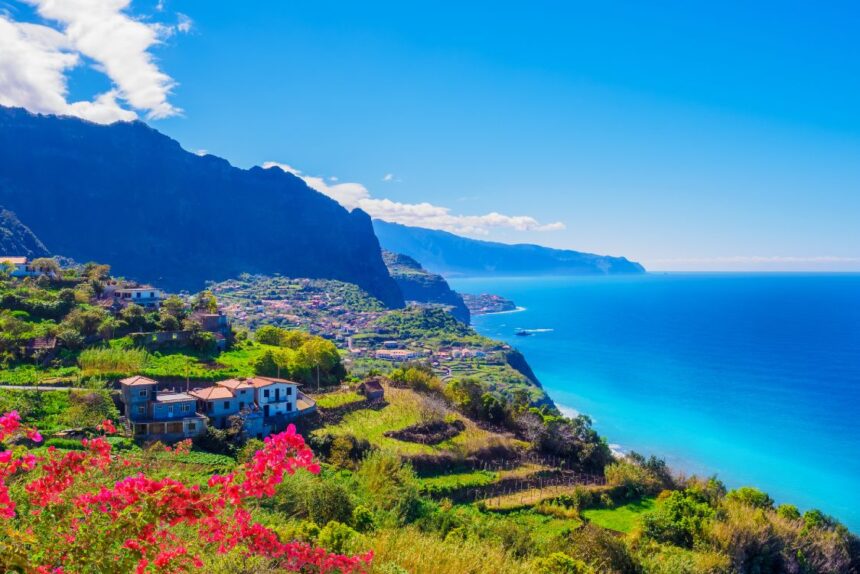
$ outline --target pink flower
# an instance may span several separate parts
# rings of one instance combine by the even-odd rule
[[[100,423],[97,428],[102,431],[106,434],[113,434],[117,433],[116,428],[111,420],[107,419]]]

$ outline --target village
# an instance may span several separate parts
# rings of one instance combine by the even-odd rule
[[[416,332],[400,329],[385,319],[393,313],[355,286],[335,281],[245,275],[236,279],[208,286],[222,304],[222,310],[235,324],[252,329],[265,324],[294,329],[301,329],[334,341],[344,353],[344,361],[352,371],[362,374],[400,364],[418,361],[430,365],[438,376],[445,380],[458,376],[466,376],[495,368],[503,369],[511,349],[507,344],[474,335],[433,338],[426,328]],[[409,309],[434,309],[427,305],[414,305]]]
[[[158,287],[111,276],[104,266],[91,265],[73,270],[62,268],[52,259],[30,260],[24,257],[9,257],[0,259],[17,289],[45,287],[62,299],[64,290],[73,289],[77,312],[94,314],[88,321],[101,324],[82,333],[84,347],[122,341],[163,361],[176,357],[175,350],[211,356],[192,373],[188,367],[150,372],[162,375],[133,372],[134,365],[124,367],[129,376],[114,379],[113,387],[120,390],[122,422],[132,437],[140,441],[189,439],[207,433],[207,428],[224,429],[238,426],[242,436],[261,438],[284,429],[291,422],[316,412],[316,400],[300,390],[300,384],[281,376],[280,366],[263,376],[259,365],[225,373],[225,378],[201,377],[201,369],[217,375],[219,360],[239,351],[230,350],[238,334],[243,338],[265,326],[304,332],[335,343],[346,371],[356,380],[403,365],[420,364],[429,367],[442,381],[473,375],[511,379],[524,378],[507,364],[508,345],[480,337],[439,309],[418,307],[392,312],[353,285],[320,280],[252,277],[248,276],[214,285],[198,295],[169,295]],[[58,353],[70,345],[61,324],[37,336],[19,341],[19,359],[46,366],[59,362]],[[133,354],[133,350],[113,350],[116,355]],[[124,370],[108,366],[104,373]]]

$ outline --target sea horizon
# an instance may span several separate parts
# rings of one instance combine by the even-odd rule
[[[502,339],[521,350],[551,399],[564,413],[588,415],[614,450],[661,456],[677,471],[704,476],[716,475],[730,487],[757,486],[781,502],[797,503],[802,509],[819,508],[856,531],[860,530],[860,487],[859,448],[851,440],[858,432],[850,410],[860,394],[860,365],[856,352],[860,342],[860,297],[860,272],[683,272],[675,271],[613,276],[558,276],[450,279],[453,287],[462,292],[489,292],[508,297],[524,311],[476,316],[472,323],[482,335]],[[517,337],[517,330],[533,331],[533,336]]]

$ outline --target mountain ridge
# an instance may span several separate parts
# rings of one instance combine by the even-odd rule
[[[616,257],[552,248],[531,244],[506,244],[463,237],[446,231],[407,226],[374,219],[373,224],[377,236],[384,249],[407,255],[420,262],[427,270],[444,276],[519,275],[579,275],[644,273],[644,267],[623,257]]]
[[[41,240],[61,254],[80,260],[99,260],[111,264],[118,274],[151,279],[172,290],[199,290],[205,281],[225,279],[246,272],[341,280],[357,284],[391,307],[403,306],[402,294],[385,266],[369,215],[360,210],[348,211],[332,199],[308,187],[302,179],[278,169],[239,169],[218,156],[198,155],[183,149],[177,141],[138,121],[99,125],[76,118],[33,114],[20,108],[0,107],[0,204],[17,214]]]

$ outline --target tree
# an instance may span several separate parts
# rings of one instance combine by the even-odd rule
[[[195,297],[192,303],[192,308],[196,311],[201,311],[207,313],[218,313],[218,305],[217,300],[213,293],[208,290],[204,290]]]
[[[33,268],[40,272],[55,276],[59,276],[61,272],[61,268],[58,262],[52,258],[43,258],[34,259],[30,264]]]
[[[267,349],[253,363],[255,373],[262,376],[279,377],[292,377],[293,353],[286,349],[277,349],[275,350]]]
[[[335,370],[335,367],[342,367],[340,360],[340,356],[335,345],[329,341],[318,337],[314,337],[306,342],[298,349],[297,353],[296,362],[301,366],[306,366],[316,371],[316,376],[317,390],[320,390],[321,378],[321,371],[325,371],[328,374]]]
[[[259,327],[256,331],[254,335],[257,342],[268,345],[275,346],[281,346],[282,341],[285,331],[277,327],[269,325]]]
[[[109,265],[90,262],[85,264],[82,272],[83,276],[90,280],[101,282],[110,279],[110,271],[111,269]]]
[[[186,305],[182,299],[175,295],[171,295],[163,300],[160,307],[161,316],[168,315],[181,322],[184,318],[186,313]]]
[[[128,305],[120,311],[120,316],[128,325],[133,331],[141,331],[145,330],[147,321],[145,310],[141,306],[132,303]]]

